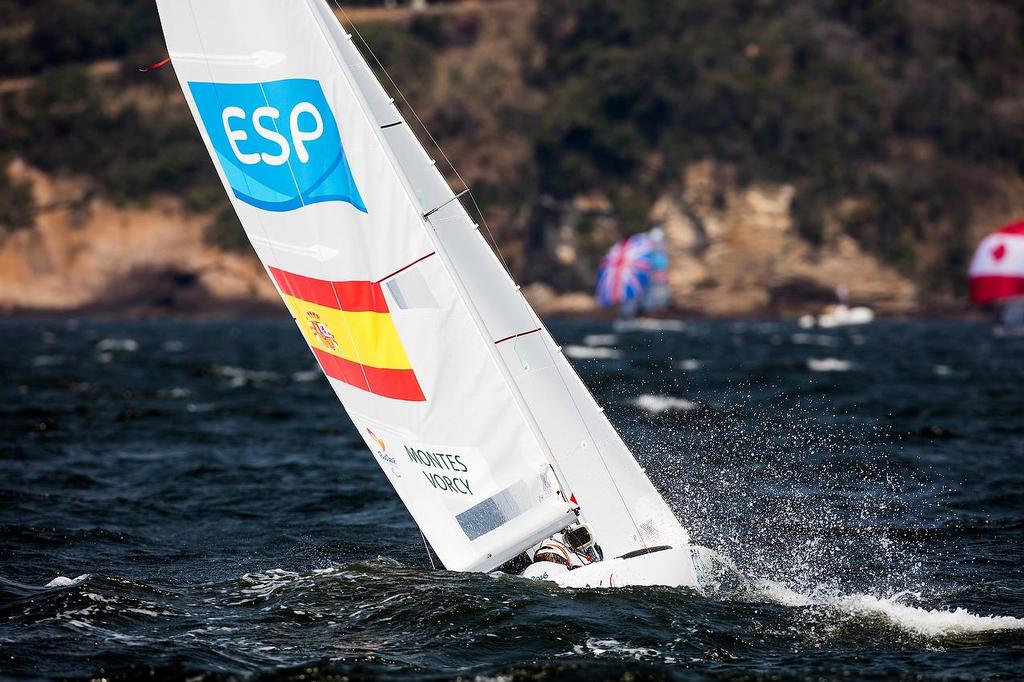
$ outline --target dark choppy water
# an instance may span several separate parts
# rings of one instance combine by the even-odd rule
[[[708,596],[665,588],[573,593],[509,578],[430,572],[419,535],[313,365],[288,319],[261,323],[0,321],[0,392],[0,674],[13,677],[262,676],[305,680],[330,676],[434,677],[519,675],[541,679],[572,677],[870,676],[1011,677],[1024,673],[1024,343],[994,339],[984,324],[888,323],[857,329],[810,333],[784,323],[694,323],[672,332],[614,332],[608,323],[557,323],[552,329],[696,539],[729,555],[753,587],[737,581]]]

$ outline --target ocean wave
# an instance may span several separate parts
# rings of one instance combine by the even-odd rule
[[[645,318],[637,318],[629,320],[616,320],[613,328],[618,332],[633,332],[637,331],[646,332],[682,332],[686,330],[687,326],[683,320],[669,319]]]
[[[806,361],[807,368],[815,372],[846,372],[851,370],[855,366],[852,362],[845,360],[832,357],[824,358],[811,358]]]
[[[929,638],[941,638],[1010,630],[1024,630],[1024,619],[1011,616],[979,615],[960,607],[930,609],[903,603],[907,599],[919,596],[909,592],[901,592],[885,598],[863,593],[845,594],[816,590],[814,594],[806,595],[782,584],[770,581],[761,581],[758,585],[759,591],[769,600],[782,606],[795,607],[818,607],[836,611],[855,617],[880,617],[908,633]]]
[[[180,399],[188,398],[193,396],[194,392],[188,388],[180,387],[173,387],[169,389],[161,389],[157,392],[157,396],[161,398]]]
[[[48,588],[67,587],[75,585],[85,580],[90,577],[90,574],[82,574],[74,578],[69,578],[65,576],[58,576],[53,579],[44,586]]]
[[[588,346],[609,346],[614,345],[617,341],[619,337],[615,334],[589,334],[583,337],[583,343]]]
[[[688,412],[696,409],[700,406],[698,403],[685,398],[663,395],[643,394],[628,402],[630,405],[650,413],[657,414],[669,411],[680,412]]]
[[[661,658],[660,652],[652,648],[635,646],[631,646],[612,638],[605,639],[590,637],[582,644],[573,645],[573,654],[578,655],[590,654],[596,657],[609,656],[614,658],[640,660],[657,659]]]
[[[135,339],[129,338],[105,338],[97,343],[96,350],[102,352],[118,351],[129,352],[135,352],[139,350],[140,345]]]
[[[839,342],[838,338],[832,336],[821,334],[795,333],[790,336],[791,343],[798,345],[815,345],[827,347],[832,347],[837,346]]]
[[[213,375],[228,378],[232,387],[240,387],[252,384],[277,382],[281,380],[281,375],[277,373],[269,371],[251,370],[233,366],[221,365],[217,365],[212,368]]]
[[[576,359],[592,359],[615,360],[623,358],[621,351],[609,348],[569,345],[564,348],[564,353],[569,357]]]
[[[876,614],[884,616],[897,625],[914,633],[930,637],[944,637],[1005,630],[1024,630],[1024,619],[1011,616],[979,615],[962,608],[946,609],[928,609],[901,604],[896,598],[883,599],[869,595],[862,594],[846,597],[836,604],[841,608],[855,614]]]

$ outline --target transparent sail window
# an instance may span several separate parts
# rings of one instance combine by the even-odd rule
[[[456,517],[467,538],[472,541],[496,529],[527,511],[536,499],[531,493],[532,486],[521,480],[461,513]]]
[[[416,309],[435,309],[439,308],[438,302],[430,290],[423,275],[417,268],[413,268],[395,277],[387,282],[388,289],[399,308],[403,310]]]

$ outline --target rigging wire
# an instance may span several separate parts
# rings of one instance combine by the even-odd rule
[[[479,205],[472,190],[427,127],[390,74],[365,40],[338,0],[332,0],[335,5],[366,51],[386,78],[428,138],[433,146],[441,155],[448,167],[452,171],[463,186],[464,191],[458,194],[467,194],[472,202],[475,212],[485,230],[491,245],[510,279],[515,280],[507,263]]]
[[[436,568],[432,553],[425,537],[421,529],[420,534],[423,541],[426,552],[431,565],[432,570],[436,570]]]

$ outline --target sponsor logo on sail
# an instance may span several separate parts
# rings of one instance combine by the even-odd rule
[[[387,449],[385,441],[374,433],[370,428],[366,428],[366,430],[371,439],[373,440],[381,452],[386,452]]]
[[[327,101],[319,81],[310,79],[286,79],[275,81],[244,83],[189,82],[189,88],[220,165],[236,197],[246,203],[268,211],[280,212],[293,210],[309,204],[334,201],[349,203],[361,212],[367,211],[353,177],[345,154],[337,121]]]
[[[370,428],[366,428],[366,431],[370,438],[376,446],[374,452],[377,457],[386,462],[392,465],[392,471],[399,477],[401,476],[395,467],[397,464],[397,460],[392,456],[387,453],[387,447],[385,441],[374,433]]]

